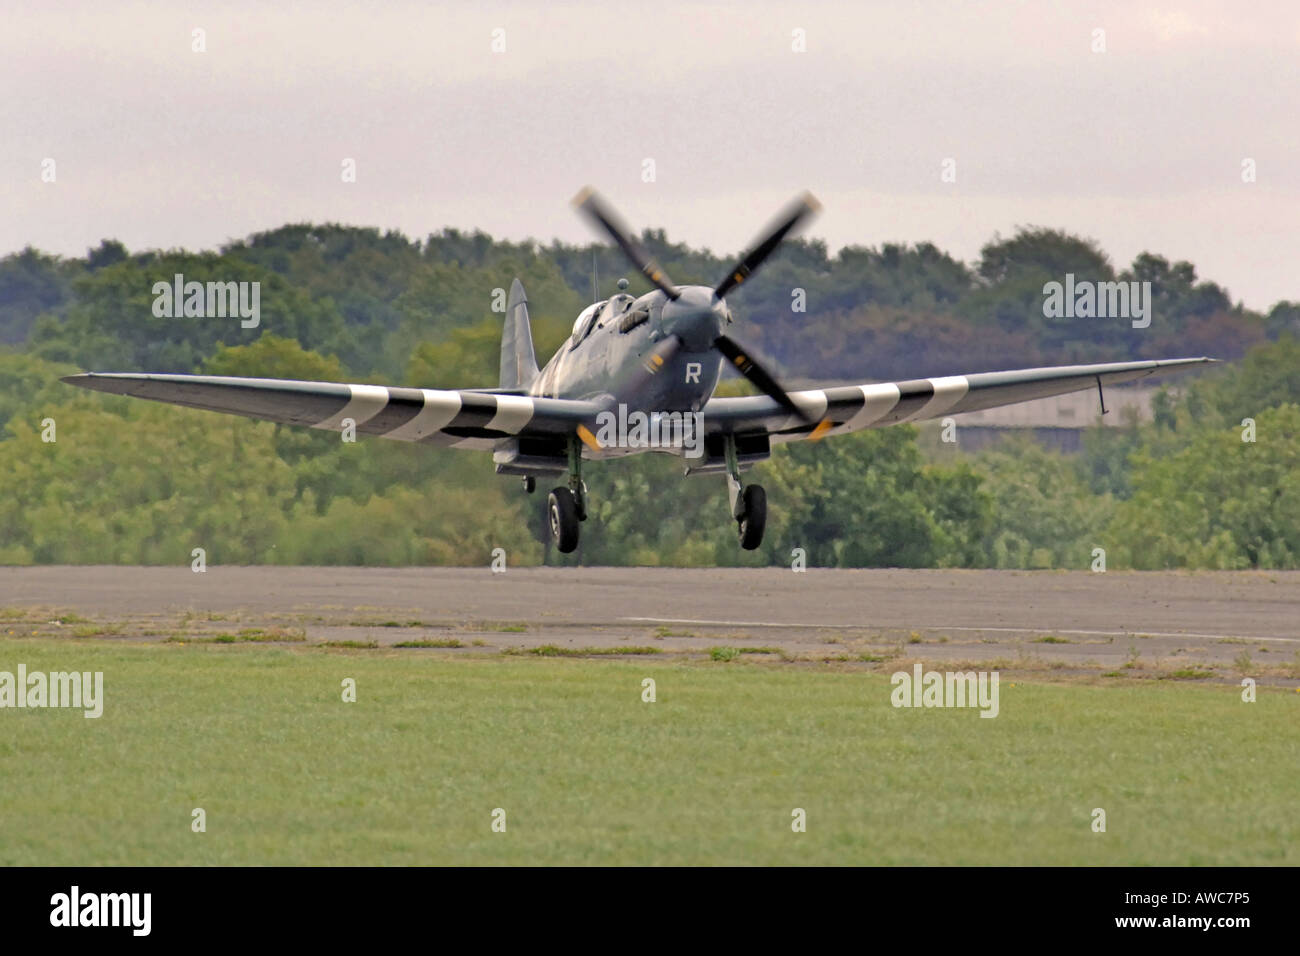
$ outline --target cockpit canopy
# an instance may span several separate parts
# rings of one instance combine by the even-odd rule
[[[572,337],[575,344],[583,338],[589,326],[593,321],[597,312],[606,304],[602,301],[589,306],[580,313],[575,321],[572,331]]]
[[[569,348],[576,348],[599,324],[602,326],[627,312],[635,300],[631,295],[618,294],[609,299],[595,303],[589,306],[580,313],[574,323]]]

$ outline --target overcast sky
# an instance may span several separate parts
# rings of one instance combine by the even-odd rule
[[[400,229],[416,239],[445,226],[483,229],[499,237],[586,240],[592,236],[567,203],[583,184],[596,184],[636,227],[663,226],[670,238],[728,253],[742,248],[786,199],[809,187],[826,207],[809,231],[832,246],[927,240],[968,261],[991,236],[1028,224],[1058,227],[1096,239],[1120,266],[1144,249],[1187,260],[1254,309],[1300,297],[1300,3],[981,2],[654,4],[586,3],[415,4],[61,3],[6,1],[0,31],[0,255],[30,245],[73,256],[111,236],[133,248],[206,248],[290,221],[333,221]],[[356,183],[341,181],[345,158],[356,161]],[[42,161],[54,159],[56,182],[42,183]],[[944,159],[955,160],[956,183],[941,180]],[[193,30],[203,29],[207,52],[193,52]],[[1254,160],[1257,182],[1242,182],[1245,159]],[[654,162],[655,182],[642,182],[646,159]],[[505,52],[491,49],[497,29],[504,30]],[[795,52],[795,30],[804,31],[807,52]]]

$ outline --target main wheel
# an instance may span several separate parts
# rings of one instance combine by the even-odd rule
[[[548,500],[548,511],[550,531],[557,548],[562,553],[570,553],[577,547],[579,539],[579,520],[574,496],[568,488],[556,487],[550,494]]]
[[[758,485],[748,485],[742,491],[743,516],[739,520],[739,535],[741,547],[746,550],[755,550],[761,544],[765,529],[766,515],[766,500],[764,488]]]

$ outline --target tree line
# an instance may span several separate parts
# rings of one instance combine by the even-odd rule
[[[1071,362],[1204,354],[1235,360],[1206,373],[1170,378],[1151,423],[1088,429],[1082,453],[1064,456],[1018,438],[972,455],[939,439],[937,425],[904,426],[779,448],[757,471],[771,502],[767,543],[752,555],[738,551],[721,479],[682,476],[680,459],[647,454],[587,469],[594,522],[579,553],[564,558],[547,550],[539,496],[524,496],[516,481],[491,477],[489,456],[321,434],[74,390],[57,379],[78,369],[172,371],[454,387],[495,385],[501,325],[492,294],[518,275],[527,287],[540,358],[559,347],[591,293],[592,262],[607,284],[626,270],[616,250],[599,245],[515,243],[448,230],[417,242],[397,233],[333,225],[292,225],[206,252],[131,251],[109,239],[82,258],[59,258],[28,249],[0,260],[0,563],[181,563],[198,547],[225,563],[478,564],[502,546],[513,563],[666,564],[682,565],[787,564],[798,547],[812,566],[1087,568],[1101,547],[1111,568],[1287,568],[1300,563],[1300,346],[1300,305],[1281,301],[1264,314],[1247,310],[1185,263],[1146,253],[1117,269],[1095,243],[1054,230],[1028,228],[986,244],[977,263],[966,264],[927,244],[844,248],[832,256],[819,241],[790,242],[732,301],[740,334],[792,380],[859,381]],[[1122,320],[1048,318],[1041,289],[1068,273],[1082,279],[1151,282],[1154,322],[1141,331]],[[261,325],[244,330],[238,320],[159,318],[151,307],[153,284],[180,272],[188,280],[261,282]],[[677,282],[714,283],[731,260],[648,231],[642,237]]]

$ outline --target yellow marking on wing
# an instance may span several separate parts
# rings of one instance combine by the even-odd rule
[[[833,427],[832,422],[828,419],[824,419],[810,432],[809,439],[814,441],[818,440],[829,430]]]

